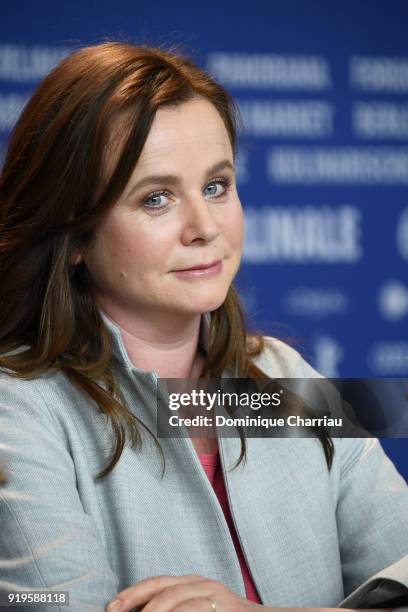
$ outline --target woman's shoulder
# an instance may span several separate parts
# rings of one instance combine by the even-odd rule
[[[273,336],[263,335],[262,338],[263,344],[263,348],[260,353],[253,358],[256,365],[268,375],[274,378],[278,377],[283,378],[321,378],[323,375],[313,368],[297,349],[286,342]]]
[[[42,388],[47,388],[60,387],[65,377],[64,377],[61,372],[55,369],[29,376],[19,375],[5,367],[0,367],[0,390],[9,389],[20,389],[24,392],[37,391]]]
[[[17,418],[26,418],[26,417],[55,422],[55,418],[62,409],[71,403],[74,398],[76,391],[73,386],[60,371],[52,370],[29,377],[17,376],[5,368],[0,368],[0,415],[13,415]]]

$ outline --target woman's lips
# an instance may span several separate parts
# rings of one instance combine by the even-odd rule
[[[192,268],[183,270],[179,270],[175,271],[176,274],[183,277],[189,277],[209,275],[213,275],[217,274],[221,271],[222,267],[222,260],[218,260],[206,266],[205,264]]]

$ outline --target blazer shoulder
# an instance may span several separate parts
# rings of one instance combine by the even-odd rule
[[[43,373],[34,377],[27,377],[25,378],[13,375],[7,370],[3,368],[0,371],[0,394],[6,391],[10,391],[17,394],[21,393],[23,396],[32,394],[37,395],[42,391],[49,392],[53,389],[57,389],[61,387],[65,381],[65,376],[60,372],[55,370]]]
[[[55,427],[59,420],[60,415],[67,412],[67,407],[70,406],[75,397],[75,390],[62,373],[57,371],[50,371],[32,378],[23,378],[14,376],[4,370],[0,370],[0,417],[6,414],[8,418],[13,415],[13,419],[20,420],[35,419],[49,427]]]
[[[254,360],[257,366],[261,368],[266,374],[272,377],[289,378],[322,378],[322,375],[307,362],[298,350],[276,337],[266,335],[263,336],[264,344],[264,349]]]

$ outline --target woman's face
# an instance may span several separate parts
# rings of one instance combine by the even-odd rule
[[[82,256],[98,287],[99,297],[110,312],[126,311],[135,314],[196,314],[214,310],[222,304],[240,263],[243,233],[243,214],[234,179],[233,155],[227,131],[215,107],[205,99],[199,98],[177,106],[159,109],[136,167],[121,197],[105,218],[96,235],[95,241]],[[177,271],[221,260],[218,271],[208,274],[182,274]]]

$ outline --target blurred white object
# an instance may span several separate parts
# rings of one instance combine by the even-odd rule
[[[408,287],[399,281],[397,280],[390,280],[383,283],[379,290],[377,300],[378,308],[383,317],[391,321],[399,320],[408,314]]]

